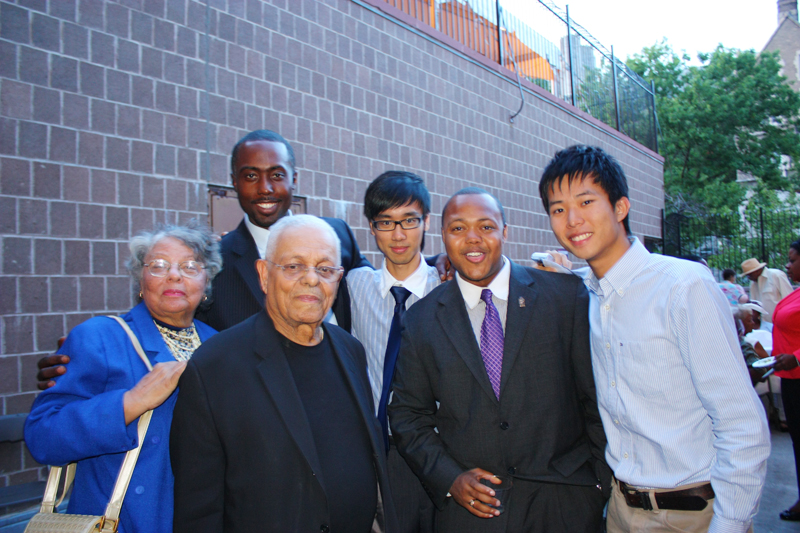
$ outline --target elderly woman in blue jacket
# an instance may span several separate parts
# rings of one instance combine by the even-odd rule
[[[119,532],[172,532],[173,502],[173,482],[168,449],[170,428],[178,380],[194,350],[216,331],[193,318],[196,310],[207,297],[213,278],[222,267],[217,240],[206,230],[195,227],[166,226],[158,230],[137,235],[130,243],[131,256],[127,266],[139,288],[140,303],[122,317],[136,335],[153,368],[149,373],[120,324],[108,317],[95,317],[74,328],[58,353],[71,356],[68,371],[36,398],[25,426],[25,441],[34,459],[43,464],[62,465],[78,461],[75,482],[67,513],[102,515],[110,497],[125,453],[138,445],[137,426],[139,416],[152,408],[154,412],[121,511]]]

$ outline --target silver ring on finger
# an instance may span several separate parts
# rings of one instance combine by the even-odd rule
[[[469,504],[472,507],[474,507],[475,500],[473,499],[472,499]]]

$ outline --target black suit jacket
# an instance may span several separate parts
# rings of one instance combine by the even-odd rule
[[[228,532],[232,533],[325,531],[330,522],[326,494],[337,489],[328,485],[323,479],[310,425],[278,335],[265,310],[209,339],[195,352],[180,380],[180,390],[173,417],[170,444],[171,461],[175,479],[174,532],[179,533]],[[396,531],[395,515],[388,487],[385,452],[379,425],[375,416],[363,347],[350,335],[335,325],[323,324],[326,338],[330,340],[359,406],[371,442],[379,492],[379,518],[386,526],[373,531]]]
[[[265,295],[261,288],[255,263],[259,258],[257,247],[244,221],[236,229],[223,237],[221,243],[221,252],[223,260],[223,269],[212,282],[212,293],[209,302],[198,310],[196,317],[217,330],[221,331],[241,322],[264,308]],[[338,325],[349,332],[351,328],[350,301],[345,278],[350,269],[371,265],[362,255],[352,231],[346,223],[340,219],[321,217],[333,228],[341,242],[342,265],[345,269],[345,277],[341,280],[333,307]]]
[[[494,395],[458,284],[454,280],[441,285],[407,311],[389,411],[391,427],[399,449],[440,511],[457,505],[445,497],[455,479],[466,470],[479,467],[496,474],[509,474],[518,478],[549,483],[610,486],[610,471],[603,458],[606,441],[598,410],[590,354],[587,292],[581,279],[522,267],[512,263],[502,370],[500,401]]]

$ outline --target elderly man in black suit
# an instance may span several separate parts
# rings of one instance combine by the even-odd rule
[[[447,253],[457,272],[456,280],[444,283],[406,312],[389,414],[393,434],[399,450],[419,478],[437,507],[437,530],[441,532],[598,532],[602,524],[602,512],[610,484],[610,471],[604,460],[605,437],[598,411],[590,356],[588,310],[589,298],[581,279],[520,267],[501,255],[507,231],[502,204],[483,190],[472,188],[457,192],[444,207],[442,233]],[[514,487],[500,501],[492,487],[500,481],[495,475],[512,477]],[[503,505],[503,514],[493,507]]]
[[[175,481],[175,533],[333,531],[349,532],[397,531],[394,510],[388,487],[385,452],[379,425],[375,416],[364,351],[360,343],[339,327],[322,322],[332,304],[342,272],[338,238],[330,226],[316,217],[301,215],[284,218],[274,225],[264,259],[257,262],[260,286],[266,295],[266,309],[213,337],[196,351],[181,378],[171,433],[170,452]]]

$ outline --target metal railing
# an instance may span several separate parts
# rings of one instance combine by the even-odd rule
[[[681,256],[696,255],[704,258],[718,277],[723,269],[731,268],[739,272],[741,263],[747,258],[756,258],[774,268],[783,269],[788,259],[789,245],[800,238],[800,230],[797,223],[800,213],[797,209],[775,210],[765,210],[761,208],[741,214],[691,216],[675,213],[666,215],[663,220],[664,250],[665,255]],[[743,284],[749,283],[745,278]]]
[[[522,20],[504,8],[501,0],[384,0],[390,5],[419,20],[494,62],[501,64],[521,77],[574,106],[657,152],[657,123],[653,88],[630,69],[597,41],[581,26],[570,19],[569,14],[545,0],[532,1],[528,20]]]

